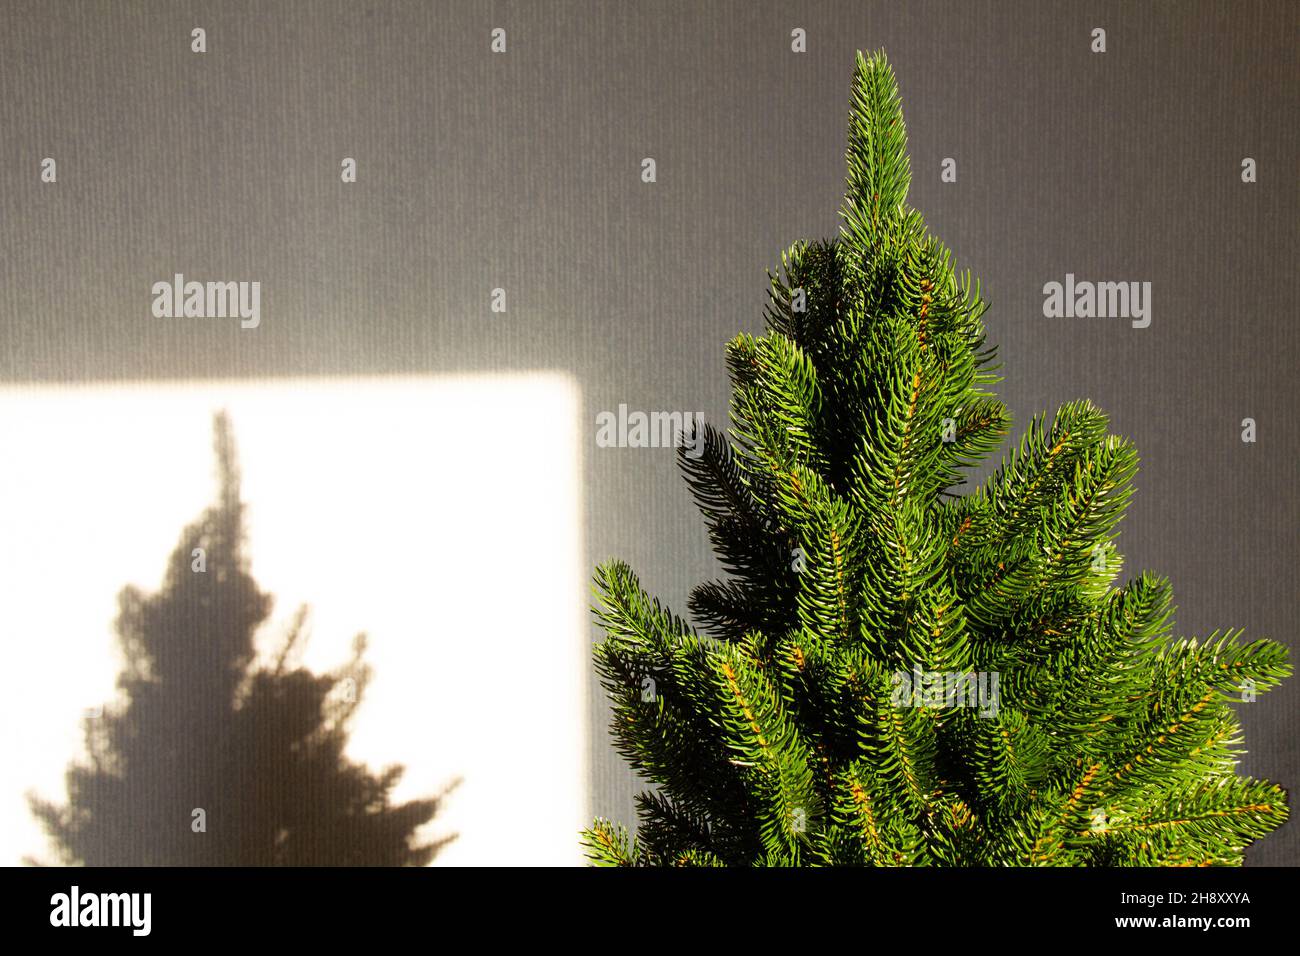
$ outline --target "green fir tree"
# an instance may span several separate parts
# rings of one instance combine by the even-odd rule
[[[601,818],[583,836],[591,860],[610,865],[1240,865],[1244,847],[1287,819],[1284,791],[1234,772],[1242,731],[1230,704],[1272,687],[1291,671],[1282,645],[1218,632],[1202,640],[1174,640],[1169,582],[1145,573],[1121,585],[1114,541],[1139,460],[1132,443],[1109,433],[1107,417],[1088,401],[1069,402],[1050,420],[1038,419],[987,482],[959,495],[964,473],[999,447],[1011,427],[1008,411],[993,395],[993,349],[986,346],[980,292],[905,202],[911,173],[896,79],[883,55],[857,56],[850,113],[847,188],[839,237],[793,245],[772,281],[765,336],[738,335],[726,348],[733,389],[730,437],[706,426],[702,456],[680,460],[730,579],[697,586],[689,602],[698,631],[648,597],[627,565],[613,561],[597,569],[598,618],[608,637],[596,647],[597,667],[614,704],[613,733],[620,751],[656,788],[640,796],[636,834]]]

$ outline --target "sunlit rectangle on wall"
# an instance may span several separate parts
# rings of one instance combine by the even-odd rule
[[[0,390],[0,620],[7,666],[0,711],[4,750],[0,771],[0,862],[55,859],[28,807],[26,793],[65,802],[63,771],[83,753],[82,722],[85,709],[113,701],[121,659],[113,632],[118,593],[128,582],[155,592],[181,532],[214,499],[213,414],[226,409],[238,450],[252,575],[276,603],[259,645],[265,652],[303,603],[310,607],[310,635],[301,663],[323,672],[347,662],[355,634],[365,632],[373,676],[354,719],[347,755],[377,770],[392,763],[406,767],[395,801],[433,795],[454,777],[462,780],[422,836],[456,835],[434,864],[566,864],[582,862],[577,833],[587,823],[585,706],[589,645],[586,627],[578,396],[568,377],[541,373],[497,376],[301,380],[10,388]]]

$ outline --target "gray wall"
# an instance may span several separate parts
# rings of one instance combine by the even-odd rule
[[[911,139],[914,205],[983,284],[1006,378],[999,391],[1020,422],[1076,396],[1093,398],[1144,454],[1136,495],[1121,542],[1130,571],[1148,567],[1173,578],[1183,634],[1234,625],[1293,644],[1299,562],[1296,401],[1300,131],[1300,6],[1293,2],[713,3],[47,2],[5,0],[0,22],[0,376],[12,383],[563,368],[580,378],[587,408],[694,409],[719,422],[728,398],[721,344],[739,330],[759,330],[766,270],[792,240],[836,231],[852,51],[885,47],[899,75]],[[624,556],[653,591],[680,609],[690,585],[718,572],[669,451],[596,450],[586,461],[587,557]],[[242,333],[229,324],[151,320],[148,286],[175,272],[263,281],[262,328]],[[1139,331],[1120,320],[1048,320],[1041,315],[1043,283],[1065,276],[1153,283],[1153,324]],[[1248,771],[1296,787],[1299,679],[1245,710]],[[593,684],[593,811],[631,821],[634,782],[604,739],[605,709]],[[1254,864],[1300,863],[1300,837],[1293,822],[1251,851]],[[57,187],[40,186],[36,166],[45,155],[59,160]],[[360,183],[344,188],[337,173],[343,155],[360,160]],[[509,54],[488,54],[488,31],[508,29]],[[508,315],[488,312],[489,289],[508,289]],[[189,52],[191,27],[207,28],[209,53]],[[639,182],[640,159],[657,159],[658,184]],[[1259,183],[1240,182],[1242,157],[1259,161]],[[942,158],[958,159],[958,183],[939,182]],[[1089,52],[1090,30],[1107,29],[1108,53]],[[808,30],[808,53],[789,52],[792,28]],[[1240,442],[1240,421],[1256,418],[1259,443]]]

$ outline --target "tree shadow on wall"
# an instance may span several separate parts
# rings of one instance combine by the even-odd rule
[[[365,638],[357,637],[351,662],[337,673],[315,674],[288,661],[303,639],[307,608],[300,609],[273,662],[256,660],[254,635],[270,615],[272,600],[251,578],[243,551],[243,507],[231,427],[223,412],[215,420],[219,499],[185,530],[169,562],[162,591],[149,596],[130,586],[121,591],[116,629],[127,664],[117,683],[127,702],[86,718],[87,763],[73,763],[67,773],[67,807],[30,796],[30,804],[65,863],[95,866],[425,865],[455,836],[419,843],[416,831],[432,819],[456,780],[435,796],[402,804],[390,804],[390,793],[403,772],[396,766],[375,773],[343,756],[350,720],[361,700],[370,671],[361,663]]]

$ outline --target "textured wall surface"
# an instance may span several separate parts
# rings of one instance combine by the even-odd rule
[[[0,379],[13,383],[564,370],[581,384],[586,420],[614,408],[690,410],[724,421],[728,394],[721,347],[736,331],[760,329],[766,271],[790,242],[836,231],[853,50],[885,48],[898,74],[912,146],[912,204],[982,283],[1006,381],[998,388],[1019,424],[1072,398],[1091,397],[1144,455],[1121,541],[1128,575],[1147,567],[1173,579],[1183,635],[1232,626],[1294,646],[1300,561],[1297,402],[1300,188],[1300,6],[1293,2],[973,2],[663,3],[99,2],[5,0],[0,26]],[[593,439],[583,462],[587,560],[627,558],[651,591],[682,611],[690,585],[719,573],[669,449],[598,449]],[[150,285],[174,274],[262,281],[262,326],[153,318]],[[1300,678],[1243,710],[1248,771],[1294,789],[1300,780]],[[1042,285],[1066,277],[1152,283],[1151,326],[1138,330],[1122,319],[1045,319]],[[636,784],[605,738],[606,709],[592,680],[591,811],[632,822]],[[1251,850],[1253,864],[1300,864],[1300,826],[1293,821]],[[508,53],[489,53],[491,28],[507,28]],[[41,158],[57,158],[58,183],[40,183]],[[341,158],[358,159],[358,182],[340,183]],[[191,53],[190,30],[207,29],[208,52]],[[491,289],[507,289],[508,312],[490,311]],[[791,53],[791,29],[807,30],[807,53]],[[1257,160],[1258,182],[1242,183],[1242,158]],[[657,183],[641,182],[642,158],[656,159]],[[1106,53],[1090,52],[1093,28],[1107,30]],[[1258,442],[1240,440],[1244,417],[1257,421]],[[940,181],[942,160],[957,160],[957,182]]]

